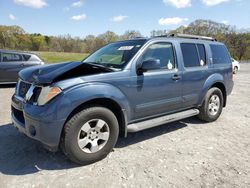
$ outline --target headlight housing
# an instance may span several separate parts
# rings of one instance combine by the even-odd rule
[[[37,105],[42,106],[40,105],[44,105],[58,95],[63,91],[58,87],[52,87],[48,86],[46,87],[42,87],[40,94],[37,100]]]

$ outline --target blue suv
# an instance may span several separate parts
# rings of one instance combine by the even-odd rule
[[[227,96],[231,93],[233,86],[233,78],[232,63],[227,48],[221,43],[212,38],[192,35],[173,35],[151,38],[141,38],[111,43],[101,48],[81,62],[73,62],[26,68],[19,73],[19,81],[12,99],[12,115],[13,125],[26,135],[40,142],[51,151],[55,151],[61,148],[68,157],[73,161],[80,164],[88,164],[102,159],[110,152],[115,145],[119,136],[126,136],[128,132],[135,132],[185,118],[197,115],[200,119],[209,122],[215,121],[220,115],[227,102]]]

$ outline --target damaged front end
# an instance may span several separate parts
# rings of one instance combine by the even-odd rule
[[[62,92],[62,88],[58,87],[54,83],[65,80],[69,79],[76,78],[98,74],[112,72],[115,70],[90,63],[80,62],[72,62],[70,63],[64,63],[44,66],[40,66],[36,68],[29,68],[24,70],[19,73],[20,78],[17,84],[16,91],[15,95],[23,100],[27,103],[40,106],[44,105]]]
[[[19,80],[17,84],[15,93],[12,97],[12,102],[11,113],[13,125],[21,132],[30,137],[41,142],[48,149],[55,152],[58,148],[62,129],[65,123],[68,113],[70,111],[71,102],[64,93],[66,92],[66,89],[85,82],[83,77],[98,74],[112,72],[112,70],[92,64],[79,62],[73,62],[71,63],[64,63],[45,66],[33,67],[25,69],[19,73]]]
[[[17,84],[16,91],[15,95],[25,102],[31,104],[40,106],[44,105],[62,92],[61,88],[54,86],[47,86],[37,85],[23,81],[24,80],[19,80]]]
[[[97,65],[92,63],[82,62],[68,62],[66,63],[61,63],[50,65],[33,67],[22,70],[19,74],[20,79],[30,83],[39,84],[50,84],[59,81],[67,79],[85,76],[114,71],[114,70],[100,66]]]

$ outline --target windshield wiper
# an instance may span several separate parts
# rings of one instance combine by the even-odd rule
[[[118,69],[110,67],[109,67],[107,63],[103,63],[93,62],[83,62],[97,67],[100,67],[107,70],[112,71],[117,71]]]

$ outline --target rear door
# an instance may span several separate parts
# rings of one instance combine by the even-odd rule
[[[23,59],[22,55],[14,53],[10,53],[2,52],[1,55],[0,75],[0,82],[16,82],[18,78],[18,72],[22,69],[24,68],[25,63],[23,60]]]
[[[200,94],[202,90],[203,85],[208,76],[208,67],[206,49],[205,45],[201,43],[182,43],[180,44],[182,55],[184,68],[183,75],[182,86],[183,108],[189,108],[194,107],[198,104]]]

